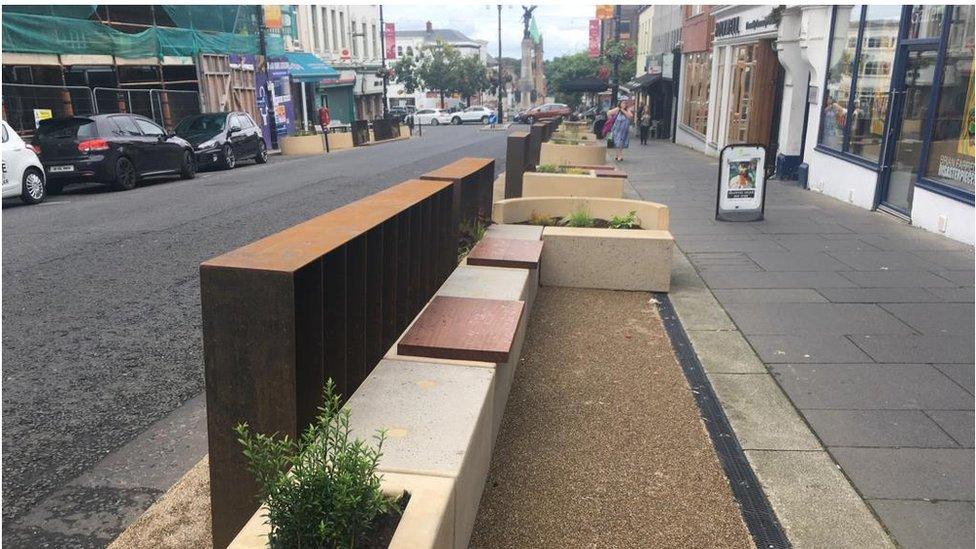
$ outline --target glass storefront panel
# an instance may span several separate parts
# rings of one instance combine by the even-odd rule
[[[820,141],[821,145],[840,151],[843,145],[847,111],[852,79],[852,68],[856,50],[858,30],[862,6],[837,6],[832,33],[831,54],[827,72],[823,109],[821,113],[821,130]]]
[[[907,213],[910,207],[913,186],[917,178],[917,172],[924,139],[924,127],[931,101],[933,78],[935,71],[937,52],[933,50],[909,51],[904,71],[899,77],[904,79],[904,97],[899,115],[900,129],[895,146],[890,178],[885,199],[885,203]]]
[[[879,161],[890,96],[891,70],[894,61],[896,44],[901,20],[901,6],[872,5],[867,6],[864,20],[860,54],[857,65],[858,74],[854,92],[853,111],[850,115],[850,125],[849,152],[873,162]]]
[[[907,39],[939,38],[941,33],[943,19],[945,10],[945,6],[939,5],[917,5],[912,8],[908,29]]]
[[[932,133],[925,174],[926,178],[972,193],[974,189],[974,144],[974,75],[973,70],[974,6],[954,6],[949,32],[939,95],[932,128]]]
[[[702,52],[685,55],[686,71],[684,109],[682,119],[683,123],[695,132],[704,136],[707,130],[709,99],[709,91],[711,76],[711,52]]]
[[[731,88],[730,93],[728,133],[727,137],[729,143],[745,143],[749,141],[749,131],[750,115],[754,95],[757,43],[737,46],[732,48]]]

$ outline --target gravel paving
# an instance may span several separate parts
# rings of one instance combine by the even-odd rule
[[[45,532],[43,524],[27,527],[17,522],[47,497],[203,390],[198,268],[201,261],[465,156],[504,157],[505,134],[482,132],[470,127],[425,128],[423,138],[337,152],[326,156],[295,158],[273,157],[268,165],[202,173],[194,180],[151,180],[132,191],[117,193],[92,185],[76,186],[38,206],[26,207],[5,199],[2,218],[3,268],[2,338],[3,368],[3,537],[16,546],[100,546],[118,532],[116,523],[97,536],[63,537],[71,532]],[[115,498],[121,503],[132,499],[108,489],[87,506],[94,510]],[[90,523],[101,519],[82,504],[73,520]],[[181,472],[189,470],[200,456],[190,461],[164,464]],[[134,503],[144,509],[159,491]],[[137,477],[112,483],[141,485]]]
[[[474,548],[618,547],[743,548],[754,547],[655,307],[648,293],[542,287],[539,292],[528,327],[527,338],[494,453],[471,544]]]

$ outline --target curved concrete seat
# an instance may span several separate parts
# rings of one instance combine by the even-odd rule
[[[584,204],[592,217],[609,220],[614,216],[625,216],[631,211],[636,211],[641,227],[646,230],[667,230],[669,225],[669,210],[667,206],[658,203],[626,199],[587,197],[524,197],[497,201],[494,205],[492,218],[495,223],[521,223],[529,220],[533,214],[555,217],[565,217]]]

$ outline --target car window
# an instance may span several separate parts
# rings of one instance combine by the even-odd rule
[[[97,136],[96,126],[93,120],[86,118],[65,118],[63,119],[51,119],[43,120],[40,124],[34,136],[38,139],[72,139],[76,138],[83,139]]]
[[[418,111],[417,112],[416,114],[421,114],[421,115],[425,114],[429,114],[434,111],[426,109]]]
[[[241,114],[240,117],[242,124],[242,128],[251,128],[255,126],[249,114]]]
[[[165,135],[165,131],[157,125],[147,120],[137,118],[134,119],[136,124],[144,135],[152,137],[163,135]]]
[[[120,135],[138,136],[142,134],[132,118],[127,116],[114,116],[109,118],[118,129],[117,133]]]
[[[5,124],[0,124],[0,127],[2,127],[2,141],[3,143],[7,143],[9,139],[9,137],[7,127]]]
[[[231,115],[230,127],[237,127],[241,129],[247,128],[242,116],[238,114]]]

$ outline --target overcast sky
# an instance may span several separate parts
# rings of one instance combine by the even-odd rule
[[[460,31],[471,38],[488,41],[488,52],[493,56],[497,56],[498,40],[498,19],[497,4],[437,5],[398,5],[384,4],[384,20],[396,23],[397,30],[422,30],[429,19],[435,28],[448,28]],[[588,43],[588,21],[595,16],[595,4],[567,4],[560,5],[541,5],[533,12],[544,43],[544,55],[546,59],[586,50]],[[517,58],[521,56],[520,43],[522,36],[521,5],[502,5],[502,56]]]

